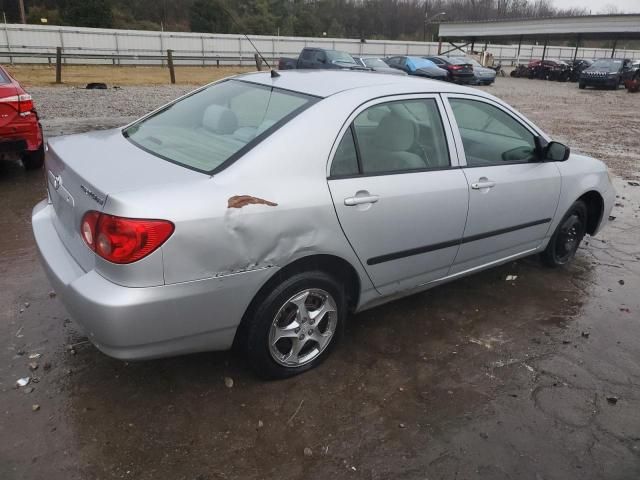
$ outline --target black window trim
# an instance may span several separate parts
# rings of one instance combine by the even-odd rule
[[[225,79],[225,80],[207,85],[192,92],[143,117],[121,129],[122,136],[134,145],[147,153],[184,168],[208,175],[213,176],[227,168],[278,130],[290,121],[322,99],[321,97],[300,92],[264,84],[236,78]],[[153,151],[141,145],[130,137],[127,131],[136,125],[165,111],[175,104],[210,87],[224,83],[230,81],[235,81],[249,84],[269,90],[273,91],[280,90],[309,100],[308,102],[282,118],[277,122],[257,136],[241,148],[212,170],[205,170],[184,164],[175,160]]]
[[[438,92],[426,94],[430,96],[387,101],[371,104],[354,116],[352,112],[347,119],[351,119],[350,123],[348,128],[344,130],[335,145],[339,145],[348,129],[352,131],[358,164],[358,173],[354,174],[336,175],[330,175],[331,167],[335,158],[335,150],[330,161],[329,174],[326,180],[334,180],[373,177],[379,176],[429,172],[433,171],[452,170],[462,167],[459,165],[452,165],[452,153],[449,143],[449,139],[457,150],[455,139],[450,129],[451,138],[448,137],[442,110],[437,100],[439,98],[444,101]],[[425,100],[434,100],[440,118],[450,165],[441,167],[433,167],[364,173],[362,169],[360,148],[354,126],[355,118],[362,113],[370,108],[390,103],[394,103],[406,101]],[[400,96],[405,96],[420,95],[420,93],[404,93],[393,95],[373,98],[355,108],[354,112],[364,105],[373,101]]]

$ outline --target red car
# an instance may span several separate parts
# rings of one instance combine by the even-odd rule
[[[7,158],[21,158],[24,167],[28,170],[41,168],[44,162],[44,150],[42,130],[33,102],[32,98],[4,68],[0,65],[0,159]]]

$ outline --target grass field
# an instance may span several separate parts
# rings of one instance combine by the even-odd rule
[[[170,77],[168,68],[157,66],[121,66],[99,65],[64,65],[62,71],[62,81],[64,85],[83,86],[91,82],[104,82],[110,87],[117,85],[147,85],[170,84]],[[175,71],[177,84],[201,85],[222,78],[240,73],[254,71],[255,67],[226,66],[218,68],[214,66],[176,66]],[[55,67],[44,65],[8,65],[4,67],[24,86],[44,86],[55,85]]]

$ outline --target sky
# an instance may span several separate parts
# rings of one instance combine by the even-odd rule
[[[640,13],[640,0],[552,0],[552,3],[559,8],[585,8],[591,10],[592,14],[602,13],[603,10],[607,10],[611,7],[617,8],[622,13]]]

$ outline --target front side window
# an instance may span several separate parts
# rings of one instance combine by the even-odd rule
[[[537,153],[534,135],[520,123],[504,111],[492,105],[481,101],[455,98],[451,98],[450,102],[460,133],[464,147],[467,165],[472,166],[481,166],[498,165],[507,163],[537,161]]]
[[[331,171],[332,175],[370,174],[404,172],[419,170],[445,168],[451,165],[444,129],[436,101],[432,99],[417,99],[390,102],[373,106],[363,111],[355,118],[351,128],[347,130],[334,157]],[[358,157],[352,155],[357,152]]]
[[[210,173],[222,167],[224,163],[244,153],[315,101],[313,97],[237,80],[229,80],[209,86],[128,127],[123,133],[135,145],[163,159],[201,172]]]

